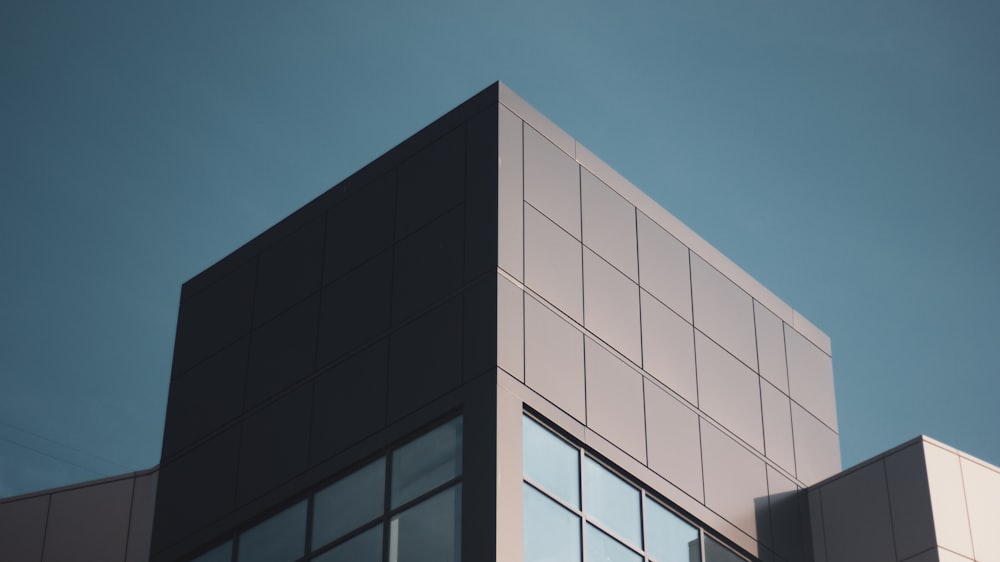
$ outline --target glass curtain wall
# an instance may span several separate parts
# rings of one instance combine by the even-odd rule
[[[524,528],[524,562],[746,562],[743,558],[695,526],[576,446],[561,438],[526,414],[522,421]]]
[[[463,436],[462,417],[451,420],[313,492],[300,501],[195,558],[193,562],[460,562],[462,447]]]

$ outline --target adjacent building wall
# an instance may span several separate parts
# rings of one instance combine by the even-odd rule
[[[833,477],[809,490],[809,500],[813,538],[813,557],[816,562],[850,562],[858,560],[877,562],[947,562],[969,560],[980,562],[1000,562],[1000,469],[926,437],[922,436]]]
[[[145,562],[148,558],[158,472],[156,468],[146,471],[0,500],[0,559],[21,562]]]

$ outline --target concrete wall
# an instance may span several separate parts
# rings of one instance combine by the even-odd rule
[[[645,468],[667,483],[668,495],[752,553],[798,561],[801,541],[771,522],[798,518],[796,491],[841,470],[829,339],[722,255],[506,88],[501,87],[498,253],[498,363],[502,371],[564,414],[568,425],[578,424],[589,441],[613,444],[604,454],[625,454],[618,462]]]
[[[846,562],[860,560],[876,562],[921,562],[973,560],[977,562],[1000,562],[1000,469],[926,437],[921,437],[850,469],[820,484],[808,492],[815,562]]]
[[[156,469],[7,499],[0,501],[0,559],[21,562],[144,562],[148,560],[157,477]]]

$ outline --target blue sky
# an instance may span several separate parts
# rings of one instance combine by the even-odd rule
[[[0,0],[0,497],[150,466],[158,462],[180,284],[482,88],[499,78],[832,337],[844,465],[851,465],[922,432],[1000,465],[1000,367],[992,355],[1000,336],[1000,219],[1000,5],[985,1],[697,2],[507,1],[345,2],[329,0],[260,1]]]

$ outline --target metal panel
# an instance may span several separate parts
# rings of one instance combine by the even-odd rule
[[[465,192],[466,150],[466,129],[463,124],[422,149],[398,167],[398,188],[396,212],[396,239],[402,238],[434,219],[463,200]]]
[[[525,303],[525,384],[580,421],[585,421],[585,398],[583,334],[534,299],[527,296]]]
[[[807,339],[785,324],[785,341],[788,365],[788,373],[790,397],[808,410],[833,430],[837,430],[837,421],[832,364],[831,358]]]
[[[694,323],[695,327],[701,330],[752,369],[757,371],[757,353],[753,312],[753,301],[748,294],[697,255],[692,253],[691,258]]]
[[[329,282],[348,272],[390,246],[394,239],[394,224],[396,197],[396,175],[393,171],[384,174],[361,188],[349,199],[332,208],[327,215],[324,281]]]
[[[828,562],[893,562],[897,560],[894,550],[891,515],[883,462],[875,462],[849,473],[826,484],[821,488],[823,519],[825,530]]]
[[[630,203],[586,170],[581,170],[582,234],[584,244],[609,262],[635,282],[638,283],[638,263],[636,233],[636,210]]]
[[[643,369],[694,405],[698,403],[694,345],[694,328],[679,316],[642,289],[640,297],[641,309]]]
[[[642,376],[590,338],[586,338],[585,344],[586,394],[587,423],[589,427],[633,457],[645,463],[646,457]]]
[[[319,344],[317,350],[317,365],[323,366],[342,357],[346,353],[366,345],[389,329],[391,321],[393,254],[391,249],[377,256],[328,285],[322,290],[319,331]]]
[[[810,485],[836,473],[841,470],[839,436],[797,404],[792,401],[792,416],[793,434],[796,462],[796,476],[801,482]]]
[[[242,505],[299,474],[307,468],[310,444],[310,431],[313,396],[313,384],[306,384],[255,413],[243,422],[237,490],[237,504]]]
[[[640,211],[637,215],[637,221],[640,285],[689,322],[692,322],[691,284],[689,256],[688,248]]]
[[[0,553],[4,557],[13,560],[22,560],[28,562],[37,562],[41,560],[42,556],[50,496],[46,495],[0,503]]]
[[[525,199],[557,224],[579,240],[581,235],[580,176],[579,166],[576,161],[530,126],[524,126],[524,187]]]
[[[709,423],[701,419],[702,454],[704,471],[705,501],[707,506],[733,524],[756,539],[758,531],[758,520],[769,517],[767,481],[764,462],[742,446]]]
[[[935,523],[931,508],[931,500],[929,495],[922,443],[917,442],[884,458],[892,518],[892,525],[897,555],[900,561],[936,546],[935,541]],[[958,469],[957,457],[954,468]]]
[[[77,562],[87,560],[99,561],[124,560],[126,554],[133,485],[133,479],[129,478],[59,492],[52,495],[45,539],[43,562]]]
[[[706,413],[759,451],[764,452],[764,438],[759,383],[759,376],[702,333],[697,331],[695,337],[696,349],[699,407]]]
[[[524,294],[522,290],[510,282],[504,276],[497,274],[497,360],[500,367],[523,382],[524,378]]]
[[[639,307],[639,289],[637,285],[589,249],[584,247],[584,318],[586,327],[636,364],[641,364],[641,329]]]
[[[149,558],[152,528],[158,472],[152,473],[136,477],[134,482],[130,522],[128,532],[128,538],[126,562],[147,562]]]
[[[523,281],[523,202],[524,198],[523,179],[523,144],[522,121],[505,107],[500,106],[499,111],[498,208],[498,265],[516,279]]]
[[[766,381],[761,378],[761,404],[763,416],[765,450],[767,457],[789,472],[795,474],[795,461],[790,404],[789,398]]]
[[[274,394],[301,380],[313,372],[315,365],[318,335],[320,295],[316,294],[255,330],[251,336],[250,359],[248,370],[245,403],[247,409],[259,404]]]
[[[704,502],[704,489],[702,476],[701,445],[699,419],[696,413],[683,405],[677,400],[648,380],[644,380],[645,394],[646,442],[648,454],[648,466],[676,486],[700,501]]]
[[[805,502],[805,491],[798,488],[796,484],[772,467],[768,466],[767,473],[772,541],[771,545],[773,549],[781,558],[791,561],[800,561],[806,559],[803,538],[804,534],[808,532],[808,527],[804,524]]]
[[[966,503],[961,464],[958,455],[929,443],[923,442],[924,463],[926,467],[926,480],[930,496],[930,505],[933,512],[933,523],[938,545],[972,559],[973,553],[968,507]]]
[[[788,395],[788,381],[783,328],[781,319],[755,300],[754,304],[754,314],[760,375],[784,393]]]
[[[392,299],[392,316],[394,325],[398,325],[425,311],[436,303],[459,290],[463,282],[464,236],[464,208],[460,207],[450,211],[396,244],[393,268]]]
[[[975,559],[981,561],[993,561],[1000,560],[1000,533],[996,533],[1000,526],[1000,473],[973,460],[964,457],[960,460],[965,489],[965,497],[968,509]]]
[[[524,211],[525,225],[525,279],[526,285],[573,319],[582,324],[583,314],[582,245],[554,223],[529,205],[525,205]]]
[[[323,220],[314,220],[263,251],[259,257],[254,308],[254,325],[258,326],[307,296],[319,289],[322,280],[324,251],[324,235],[325,225]]]

